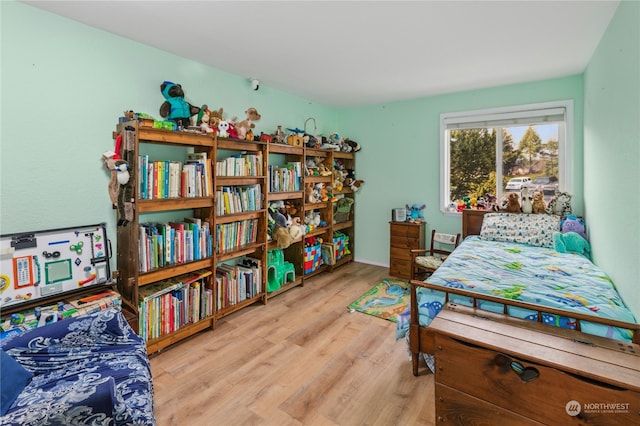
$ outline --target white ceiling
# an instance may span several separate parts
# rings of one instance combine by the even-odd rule
[[[86,24],[248,79],[259,79],[262,87],[270,86],[318,103],[333,106],[361,106],[474,89],[578,74],[584,70],[620,1],[256,1],[24,1],[23,2]]]

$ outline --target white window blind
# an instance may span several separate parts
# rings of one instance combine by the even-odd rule
[[[446,130],[470,129],[475,128],[486,128],[520,126],[524,126],[565,121],[566,112],[565,108],[553,108],[549,109],[525,110],[522,111],[473,115],[470,114],[450,115],[442,120]]]

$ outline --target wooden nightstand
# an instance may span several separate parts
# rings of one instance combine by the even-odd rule
[[[420,223],[402,222],[390,222],[390,265],[389,274],[395,277],[408,280],[411,279],[411,249],[424,249],[425,245],[425,222]]]

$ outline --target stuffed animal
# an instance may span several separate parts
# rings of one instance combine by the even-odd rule
[[[289,247],[293,240],[292,236],[291,236],[289,231],[287,227],[276,226],[272,236],[273,240],[275,240],[278,248],[284,249]]]
[[[165,119],[175,121],[178,126],[182,128],[187,128],[190,124],[190,117],[199,114],[200,108],[192,105],[185,101],[184,96],[184,92],[180,84],[176,84],[172,82],[166,81],[160,85],[162,95],[167,100],[160,106],[160,115]]]
[[[522,202],[521,207],[523,213],[525,213],[529,214],[533,212],[532,201],[532,197],[527,187],[523,187],[521,191],[521,198]]]
[[[521,207],[519,201],[519,197],[517,193],[511,193],[508,195],[507,202],[506,211],[509,212],[513,213],[517,213],[521,212]]]
[[[508,197],[507,195],[502,195],[500,202],[501,203],[494,203],[492,207],[492,210],[497,212],[506,211],[509,202]]]
[[[200,119],[200,123],[199,125],[202,132],[206,134],[215,132],[215,130],[211,127],[210,122],[210,116],[207,114],[203,114]]]
[[[273,205],[270,205],[268,210],[269,214],[273,220],[274,220],[276,225],[282,227],[286,228],[287,226],[287,220],[286,216],[282,214],[278,207],[272,204]]]
[[[343,143],[347,145],[351,148],[350,152],[356,152],[360,151],[361,147],[358,142],[352,140],[348,138],[346,138]]]
[[[250,107],[245,112],[247,118],[240,122],[235,125],[235,128],[238,133],[238,139],[246,139],[246,135],[248,131],[255,127],[254,121],[258,121],[261,117],[256,108]]]
[[[410,220],[424,220],[424,216],[422,212],[426,207],[426,203],[422,205],[414,204],[410,207],[407,203],[406,207],[407,213],[408,211],[408,216]]]
[[[537,214],[544,214],[546,211],[546,204],[544,200],[542,192],[538,191],[534,191],[532,197],[532,213]]]
[[[584,219],[580,218],[573,215],[568,215],[562,219],[561,224],[561,233],[575,232],[582,236],[586,241],[587,239],[585,226]]]
[[[551,199],[545,210],[547,214],[561,215],[568,215],[572,213],[571,200],[571,195],[566,192],[556,192],[555,196]]]
[[[219,137],[228,138],[229,136],[229,129],[230,125],[228,121],[224,120],[220,120],[218,124],[218,135]]]
[[[557,252],[562,253],[577,253],[590,259],[590,246],[589,242],[577,233],[573,232],[562,233],[560,232],[554,232],[553,235],[554,247]]]
[[[360,189],[361,185],[365,183],[365,181],[361,179],[358,179],[351,182],[350,183],[350,188],[353,192],[357,192]]]
[[[292,224],[290,225],[289,230],[290,235],[293,240],[297,240],[301,239],[305,232],[306,227],[305,226],[301,224],[301,221],[299,217],[294,217],[292,220]]]

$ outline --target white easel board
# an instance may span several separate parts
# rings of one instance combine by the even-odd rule
[[[49,298],[88,287],[112,283],[109,265],[109,250],[105,224],[96,224],[62,229],[17,233],[0,236],[0,309],[19,305],[39,299]]]

